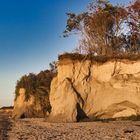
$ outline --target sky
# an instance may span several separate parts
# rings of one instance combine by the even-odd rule
[[[71,36],[67,38],[63,38],[62,34],[65,29],[67,17],[66,14],[68,12],[72,12],[79,13],[86,10],[88,3],[92,2],[92,0],[0,0],[0,106],[8,106],[13,105],[14,93],[16,82],[22,75],[30,73],[30,72],[37,73],[42,70],[49,69],[49,63],[57,59],[58,55],[66,52],[70,52],[78,46],[78,37],[74,36]],[[118,3],[118,0],[112,0],[111,3]],[[122,3],[128,3],[128,0],[121,0]]]

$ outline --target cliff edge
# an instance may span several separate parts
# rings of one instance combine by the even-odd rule
[[[53,80],[51,84],[50,98],[50,102],[52,109],[49,118],[50,121],[59,122],[75,122],[81,119],[86,118],[92,119],[93,118],[106,119],[111,118],[128,117],[134,115],[140,115],[140,60],[116,59],[111,59],[102,63],[89,59],[84,59],[80,60],[76,59],[75,60],[68,58],[64,58],[59,60],[58,67],[58,74]]]

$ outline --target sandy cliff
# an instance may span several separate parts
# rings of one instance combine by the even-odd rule
[[[15,118],[19,118],[34,117],[43,117],[47,116],[47,113],[49,112],[44,112],[44,108],[40,105],[42,104],[40,100],[35,97],[36,96],[30,95],[30,96],[28,100],[25,100],[25,95],[26,89],[22,88],[20,88],[19,91],[19,95],[15,101],[14,104],[13,114],[12,117]],[[43,97],[46,99],[44,99],[47,103],[48,101],[48,97]]]
[[[73,60],[69,58],[64,58],[58,62],[58,75],[53,80],[51,84],[50,102],[52,107],[51,113],[49,119],[56,122],[74,122],[78,120],[86,117],[91,118],[95,117],[100,118],[110,118],[125,117],[135,115],[140,115],[140,60],[135,61],[123,59],[114,59],[101,63],[89,60]]]

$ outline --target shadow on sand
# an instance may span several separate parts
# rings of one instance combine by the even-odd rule
[[[6,113],[2,112],[0,112],[0,140],[8,140],[8,132],[11,128],[11,123],[9,117],[10,116]]]

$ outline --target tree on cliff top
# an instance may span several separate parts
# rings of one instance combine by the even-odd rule
[[[20,80],[17,81],[17,83],[15,91],[15,101],[16,101],[19,95],[19,90],[20,88],[24,88],[26,89],[25,96],[25,101],[28,101],[30,99],[31,95],[34,96],[36,101],[39,102],[40,105],[43,113],[45,114],[48,110],[49,113],[51,109],[51,107],[49,99],[50,85],[53,78],[56,75],[57,71],[56,66],[56,62],[52,62],[51,64],[50,62],[50,70],[41,71],[39,74],[35,74],[31,73],[27,75],[22,76]],[[30,111],[35,115],[38,116],[40,115],[34,111],[32,107]],[[26,111],[26,115],[28,116],[29,115]]]
[[[130,31],[130,33],[128,37],[128,44],[132,47],[130,47],[132,52],[133,51],[134,51],[138,53],[140,50],[140,0],[134,0],[136,1],[129,6],[128,6],[127,10],[128,8],[128,13],[129,17],[128,20]]]
[[[68,17],[66,28],[64,32],[64,37],[68,36],[70,32],[80,32],[81,34],[81,38],[79,48],[78,48],[81,53],[90,53],[100,55],[113,55],[114,53],[118,54],[124,51],[126,52],[130,50],[132,51],[130,41],[130,39],[132,44],[132,39],[134,42],[134,37],[137,38],[135,45],[139,46],[140,37],[139,34],[140,32],[135,32],[139,28],[139,6],[136,5],[139,4],[139,0],[137,0],[132,4],[128,7],[126,7],[119,5],[112,5],[109,1],[105,0],[97,0],[96,2],[92,3],[89,4],[87,12],[84,12],[77,15],[73,13],[67,13]],[[130,26],[133,22],[133,28],[130,28]],[[135,31],[134,30],[134,24],[135,26]],[[127,27],[127,32],[125,31]]]

